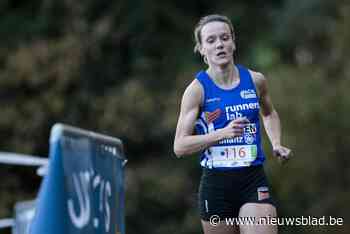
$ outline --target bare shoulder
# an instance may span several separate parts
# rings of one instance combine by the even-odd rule
[[[264,75],[260,72],[254,71],[249,69],[251,76],[259,94],[259,96],[264,95],[266,93],[267,89],[267,81]]]
[[[260,72],[255,71],[251,70],[249,70],[250,73],[253,79],[254,84],[257,86],[265,85],[267,81],[266,80],[265,76]]]
[[[196,79],[194,79],[187,87],[184,92],[182,102],[190,103],[193,105],[202,105],[204,97],[204,91],[202,86],[198,80]]]

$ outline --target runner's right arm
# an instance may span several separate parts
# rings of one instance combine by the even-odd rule
[[[247,119],[239,118],[229,123],[226,127],[204,135],[193,135],[194,127],[199,113],[203,98],[203,89],[199,81],[195,79],[186,89],[183,95],[182,99],[180,112],[177,125],[174,143],[174,151],[177,157],[179,157],[201,151],[216,143],[221,140],[226,138],[230,138],[241,135]]]

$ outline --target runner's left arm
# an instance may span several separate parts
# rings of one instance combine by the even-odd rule
[[[291,151],[290,149],[281,145],[281,124],[279,116],[273,105],[272,101],[268,92],[267,81],[263,74],[256,72],[252,72],[253,79],[258,91],[261,110],[261,114],[264,126],[267,134],[272,145],[274,154],[280,158],[280,159],[285,160],[289,159]]]

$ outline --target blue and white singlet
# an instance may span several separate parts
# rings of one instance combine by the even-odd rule
[[[207,134],[224,127],[233,120],[240,117],[246,117],[250,123],[245,126],[243,136],[225,139],[201,152],[200,162],[201,166],[209,169],[228,170],[245,167],[253,165],[259,165],[263,163],[265,159],[264,152],[262,151],[261,142],[259,116],[259,99],[251,75],[247,69],[240,65],[236,65],[239,72],[240,81],[238,85],[231,89],[223,89],[217,86],[205,71],[201,71],[196,75],[196,79],[200,82],[203,87],[204,93],[203,103],[195,126],[197,135]]]

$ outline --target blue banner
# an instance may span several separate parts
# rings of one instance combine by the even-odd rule
[[[116,234],[118,233],[125,234],[124,217],[124,168],[125,160],[120,140],[106,136],[59,124],[53,127],[50,139],[50,158],[48,174],[45,177],[41,187],[37,201],[36,213],[30,229],[30,234],[77,234],[81,233],[88,234]]]
[[[14,225],[12,229],[12,234],[28,234],[29,232],[29,226],[33,219],[35,211],[35,202],[33,201],[24,201],[20,202],[15,203],[15,210]]]

